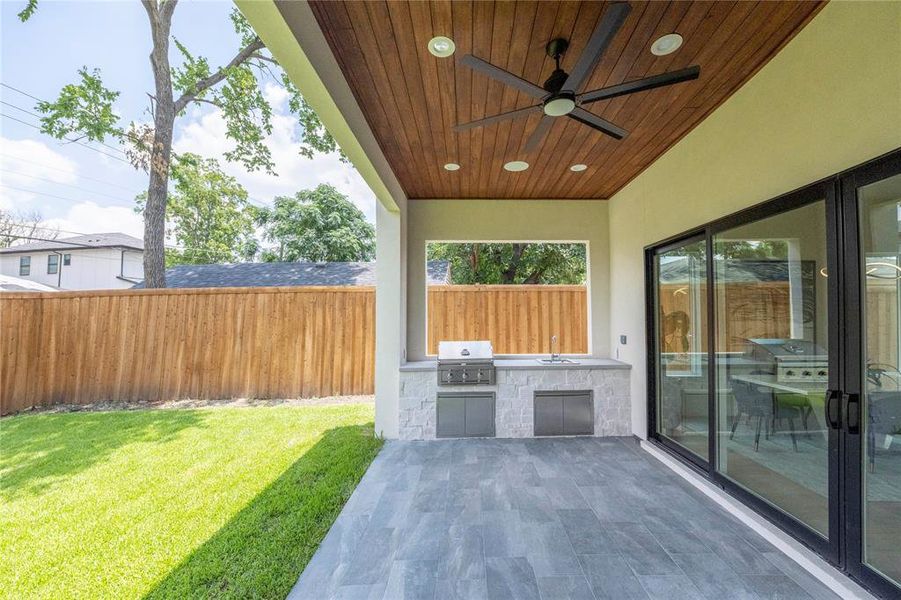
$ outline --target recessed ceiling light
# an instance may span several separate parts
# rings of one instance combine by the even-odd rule
[[[583,164],[575,164],[570,167],[570,171],[577,172],[581,172],[586,170],[587,169],[587,165]]]
[[[437,57],[441,57],[442,58],[451,56],[455,50],[455,44],[450,38],[443,36],[438,36],[431,39],[428,43],[428,49],[430,53]]]
[[[460,169],[460,165],[455,163],[448,163],[444,165],[444,169],[448,171],[456,171]]]
[[[651,53],[657,56],[662,56],[670,54],[679,49],[683,43],[683,37],[676,33],[672,33],[663,36],[654,41],[651,47]]]
[[[510,161],[505,164],[503,168],[508,171],[513,172],[518,172],[523,171],[529,168],[529,163],[522,161]]]

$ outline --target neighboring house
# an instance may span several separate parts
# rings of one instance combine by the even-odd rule
[[[132,236],[115,233],[98,233],[64,238],[52,241],[42,241],[27,243],[0,249],[0,274],[16,277],[35,282],[57,289],[68,290],[109,289],[129,288],[143,279],[143,241]]]
[[[36,282],[21,278],[3,275],[0,275],[0,292],[21,292],[25,291],[42,292],[53,292],[58,291],[57,288],[44,285]]]
[[[271,263],[207,264],[175,266],[166,270],[166,285],[170,288],[247,287],[294,286],[374,286],[376,282],[376,262],[277,262]],[[428,261],[428,285],[446,285],[450,283],[450,262],[443,260]],[[134,288],[144,287],[141,281]]]

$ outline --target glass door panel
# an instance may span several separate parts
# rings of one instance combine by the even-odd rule
[[[901,584],[901,318],[901,174],[859,188],[857,195],[860,225],[862,314],[863,354],[861,366],[864,374],[861,422],[862,452],[862,562],[896,583]]]
[[[824,199],[715,234],[713,241],[715,332],[715,369],[717,385],[717,466],[719,473],[826,539],[830,536],[830,436],[824,408],[830,363],[827,270],[827,207]]]
[[[708,457],[708,417],[707,310],[706,241],[702,239],[657,253],[655,258],[656,306],[657,412],[657,433],[706,461]]]

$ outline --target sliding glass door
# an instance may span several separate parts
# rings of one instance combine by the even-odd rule
[[[837,356],[829,341],[829,331],[835,320],[829,309],[828,253],[832,251],[828,234],[826,188],[821,189],[822,197],[768,216],[746,219],[740,224],[713,233],[713,297],[716,318],[715,365],[717,396],[717,472],[802,529],[813,533],[823,548],[830,546],[830,491],[832,487],[830,463],[836,458],[825,411],[831,364],[837,365]]]
[[[901,154],[899,150],[859,168],[698,228],[695,232],[646,249],[648,302],[649,436],[703,470],[722,487],[772,520],[879,595],[896,598],[901,592]]]
[[[848,355],[849,384],[846,391],[845,435],[847,439],[846,471],[851,475],[848,488],[849,519],[854,526],[849,535],[848,565],[858,578],[876,588],[896,593],[901,585],[901,160],[901,156],[880,162],[847,177],[844,186],[846,225],[852,233],[846,265],[849,303],[860,308],[848,322],[848,347],[858,350]]]
[[[707,341],[707,266],[706,243],[703,237],[680,241],[661,249],[655,254],[653,268],[657,310],[654,315],[656,348],[657,433],[680,450],[703,461],[709,458],[708,380]]]

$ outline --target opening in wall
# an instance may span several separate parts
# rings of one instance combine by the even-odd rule
[[[583,355],[589,353],[589,295],[587,242],[431,241],[426,244],[427,296],[426,325],[428,355],[436,355],[438,341],[491,340],[495,355]]]

